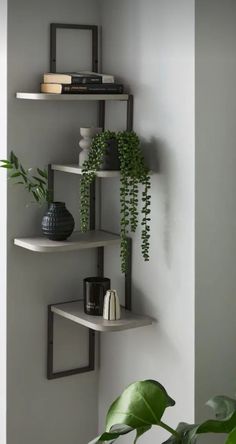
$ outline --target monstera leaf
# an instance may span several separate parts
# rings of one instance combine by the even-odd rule
[[[136,437],[134,443],[136,443],[140,436],[152,427],[152,425],[162,425],[161,419],[166,408],[175,405],[175,401],[171,398],[169,396],[163,386],[157,382],[152,380],[147,380],[131,384],[111,406],[108,412],[106,420],[106,433],[104,433],[89,444],[94,444],[106,441],[114,442],[121,434],[128,433],[131,431],[136,430]],[[121,429],[121,432],[117,431],[117,426],[120,425],[128,426],[129,429]]]

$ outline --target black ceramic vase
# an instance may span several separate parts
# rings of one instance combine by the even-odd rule
[[[107,143],[107,145],[106,150],[99,168],[99,170],[120,170],[120,163],[118,151],[118,143],[116,139],[110,139]]]
[[[67,239],[72,233],[74,229],[74,219],[70,212],[65,208],[65,203],[61,202],[53,202],[44,216],[42,220],[41,226],[43,234],[50,240],[58,241],[62,241]]]

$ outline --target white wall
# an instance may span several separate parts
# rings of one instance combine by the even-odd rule
[[[103,50],[103,71],[115,73],[134,92],[134,128],[143,140],[144,149],[151,168],[155,169],[160,160],[160,172],[152,177],[151,263],[143,263],[140,254],[140,241],[138,235],[134,235],[133,274],[133,309],[153,316],[159,321],[152,327],[116,334],[102,335],[99,386],[99,408],[100,430],[103,426],[105,413],[112,400],[131,382],[139,379],[154,378],[160,381],[177,402],[177,406],[168,412],[166,419],[174,426],[181,420],[194,421],[194,0],[148,0],[144,2],[140,0],[102,0]],[[104,198],[103,219],[104,227],[119,230],[119,183],[113,181],[103,187]],[[109,108],[108,119],[110,128],[121,128],[125,121],[124,106],[117,104]],[[162,433],[153,430],[142,439],[142,443],[161,442]],[[118,281],[119,254],[115,251],[117,259],[115,268],[107,263],[107,274],[112,273],[116,286]]]
[[[2,444],[6,444],[6,304],[7,292],[6,283],[6,253],[7,243],[6,236],[7,226],[6,222],[7,218],[7,197],[6,174],[2,171],[0,175],[0,195],[1,207],[0,230],[0,269],[1,283],[0,302],[1,306],[0,313],[0,441]],[[2,0],[0,3],[0,82],[1,86],[0,91],[0,157],[4,159],[7,155],[7,0]]]
[[[53,255],[37,255],[13,246],[13,238],[40,233],[40,221],[44,210],[34,205],[27,207],[30,197],[20,189],[9,184],[8,205],[8,444],[66,444],[84,444],[97,433],[97,373],[93,372],[52,381],[46,380],[46,352],[47,304],[68,300],[72,300],[81,295],[83,277],[95,272],[95,255],[93,251]],[[39,88],[40,74],[49,70],[49,22],[60,22],[98,24],[97,2],[92,0],[70,0],[66,2],[59,0],[42,1],[30,0],[8,0],[9,20],[8,45],[8,150],[13,149],[26,166],[44,166],[53,161],[59,162],[76,160],[80,126],[96,125],[96,105],[89,104],[17,101],[14,96],[16,91],[34,91]],[[56,342],[56,368],[66,368],[86,363],[87,355],[86,332],[68,321],[57,321],[55,330]],[[56,199],[65,200],[74,215],[78,213],[79,203],[79,183],[77,178],[71,179],[59,173],[56,176]],[[88,48],[85,43],[86,38],[78,36],[78,44],[71,44],[67,50],[63,47],[67,63],[77,58],[76,68],[90,68],[86,55]],[[67,45],[73,36],[69,33],[65,36]],[[62,45],[62,36],[58,35]],[[64,69],[61,62],[60,69]]]
[[[234,396],[236,387],[235,377],[236,361],[234,350],[236,334],[235,329],[236,306],[235,302],[236,286],[235,273],[236,227],[235,217],[236,211],[236,201],[235,197],[236,181],[235,167],[236,163],[236,127],[235,123],[236,107],[236,56],[235,52],[236,40],[236,29],[235,25],[236,3],[229,0],[196,0],[196,7],[196,413],[198,419],[207,413],[203,406],[204,402],[215,394],[224,393]]]

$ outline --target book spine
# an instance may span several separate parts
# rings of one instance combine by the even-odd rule
[[[70,85],[62,85],[62,94],[79,94],[77,93],[92,94],[122,94],[123,92],[123,85],[112,84],[108,86],[108,84],[104,85],[103,84],[99,85],[77,85],[74,84]]]
[[[102,82],[102,78],[97,76],[98,77],[86,76],[81,77],[73,76],[71,78],[71,82],[73,85],[86,84],[101,84]]]

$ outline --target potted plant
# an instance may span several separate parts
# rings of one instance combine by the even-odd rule
[[[139,220],[138,203],[139,205],[139,186],[142,185],[142,195],[141,224],[142,228],[141,233],[141,249],[143,257],[145,261],[149,261],[150,235],[150,206],[151,202],[150,191],[151,185],[150,172],[145,163],[140,145],[140,141],[136,133],[127,131],[119,132],[104,131],[103,133],[97,135],[92,142],[88,160],[84,162],[82,171],[81,188],[81,208],[80,212],[81,226],[81,231],[86,232],[89,228],[89,214],[90,186],[96,177],[96,172],[100,169],[106,169],[106,165],[109,165],[109,156],[113,156],[112,165],[116,164],[116,169],[120,167],[120,200],[121,208],[120,223],[121,245],[121,268],[122,272],[126,272],[128,255],[127,250],[127,238],[130,232],[135,232],[138,226]]]
[[[154,426],[160,427],[170,433],[170,436],[164,444],[195,444],[203,434],[214,433],[227,435],[224,444],[236,444],[236,399],[230,398],[226,396],[215,396],[207,402],[207,405],[213,409],[216,419],[209,419],[200,424],[188,424],[182,421],[175,430],[163,421],[163,415],[167,407],[173,407],[176,403],[167,393],[164,387],[156,381],[152,380],[146,380],[137,382],[132,384],[113,402],[108,411],[106,419],[106,431],[88,444],[112,443],[116,442],[119,437],[134,431],[137,433],[132,444],[135,444],[142,435],[150,430]]]
[[[9,160],[2,160],[0,167],[5,168],[9,170],[9,178],[13,180],[15,184],[22,185],[33,197],[35,203],[42,205],[48,202],[49,207],[42,220],[41,226],[43,234],[51,240],[60,241],[67,239],[72,234],[74,227],[74,221],[73,217],[66,208],[64,202],[52,202],[48,188],[48,178],[47,171],[44,169],[37,168],[37,173],[35,174],[32,168],[27,169],[23,167],[16,155],[12,151]]]

